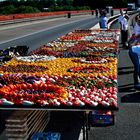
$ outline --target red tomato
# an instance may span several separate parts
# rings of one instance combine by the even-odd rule
[[[43,105],[43,101],[41,100],[37,100],[36,103],[37,104],[41,106]]]
[[[38,90],[38,84],[34,83],[33,85],[33,89]]]
[[[27,84],[23,84],[25,83],[21,84],[21,89],[25,90],[26,88],[27,90]]]
[[[17,94],[17,98],[20,99],[23,97],[23,94]]]
[[[46,95],[47,94],[43,93],[40,95],[41,99],[45,100],[46,99]]]
[[[16,86],[12,84],[9,84],[8,86],[11,90],[15,90]]]
[[[27,84],[27,89],[32,89],[32,84]]]

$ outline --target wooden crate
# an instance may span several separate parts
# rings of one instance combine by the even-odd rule
[[[50,119],[50,112],[45,110],[34,110],[30,111],[26,110],[17,110],[19,111],[15,111],[10,117],[6,119],[6,125],[5,123],[6,129],[6,136],[7,136],[9,140],[25,140],[29,139],[34,132],[42,132],[48,123]]]

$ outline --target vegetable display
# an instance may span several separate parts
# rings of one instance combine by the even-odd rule
[[[27,107],[52,108],[63,109],[61,108],[86,109],[117,109],[117,76],[118,38],[119,30],[76,30],[61,37],[54,41],[48,43],[35,50],[31,51],[27,56],[19,56],[11,58],[10,60],[0,66],[0,105],[4,107],[8,105],[8,106],[13,107]]]

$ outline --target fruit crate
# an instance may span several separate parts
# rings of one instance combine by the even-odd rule
[[[98,112],[100,111],[93,111],[89,113],[89,125],[93,127],[100,127],[111,126],[115,124],[115,117],[113,113],[109,111],[110,112],[102,111]]]
[[[43,140],[60,140],[61,136],[61,134],[57,132],[48,132],[46,133],[34,133],[31,139],[32,140],[38,140],[42,139]]]
[[[50,112],[48,111],[43,110],[27,111],[23,110],[25,111],[20,110],[22,111],[16,111],[7,119],[6,120],[6,136],[7,136],[9,140],[18,140],[18,139],[22,140],[26,140],[31,137],[31,135],[35,132],[39,132],[43,131],[46,126],[48,123],[50,119]]]

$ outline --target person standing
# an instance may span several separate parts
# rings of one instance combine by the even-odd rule
[[[98,17],[99,11],[100,10],[96,9],[95,12],[96,17]]]
[[[118,23],[120,24],[122,23],[120,23],[124,16],[123,10],[121,8],[120,12],[120,16],[118,18]],[[121,26],[120,25],[120,27],[121,27]]]
[[[121,8],[120,12],[120,16],[118,17],[118,21],[121,33],[121,45],[122,43],[122,39],[123,41],[122,36],[122,26],[121,21],[123,20],[124,16],[123,10]]]
[[[132,35],[135,35],[136,37],[140,37],[140,18],[138,17],[137,16],[136,23],[133,30]]]
[[[129,48],[129,55],[132,62],[134,66],[134,71],[133,75],[134,83],[134,88],[140,90],[140,45],[135,45],[137,46],[133,46]]]
[[[133,29],[132,34],[132,35],[129,40],[128,43],[130,47],[135,45],[140,44],[140,19],[138,15],[135,19],[136,19],[136,22]]]
[[[106,12],[104,12],[106,11],[102,12],[100,17],[99,20],[99,25],[101,29],[107,29],[108,27],[108,23],[107,25],[108,20],[106,16]]]
[[[129,55],[134,66],[134,71],[133,75],[134,81],[134,88],[140,90],[140,18],[138,17],[137,16],[136,23],[133,30],[132,37],[131,36],[129,43],[130,41],[129,50]]]
[[[124,47],[128,47],[128,24],[129,16],[126,14],[125,14],[120,22],[121,30],[121,37],[122,43]]]

